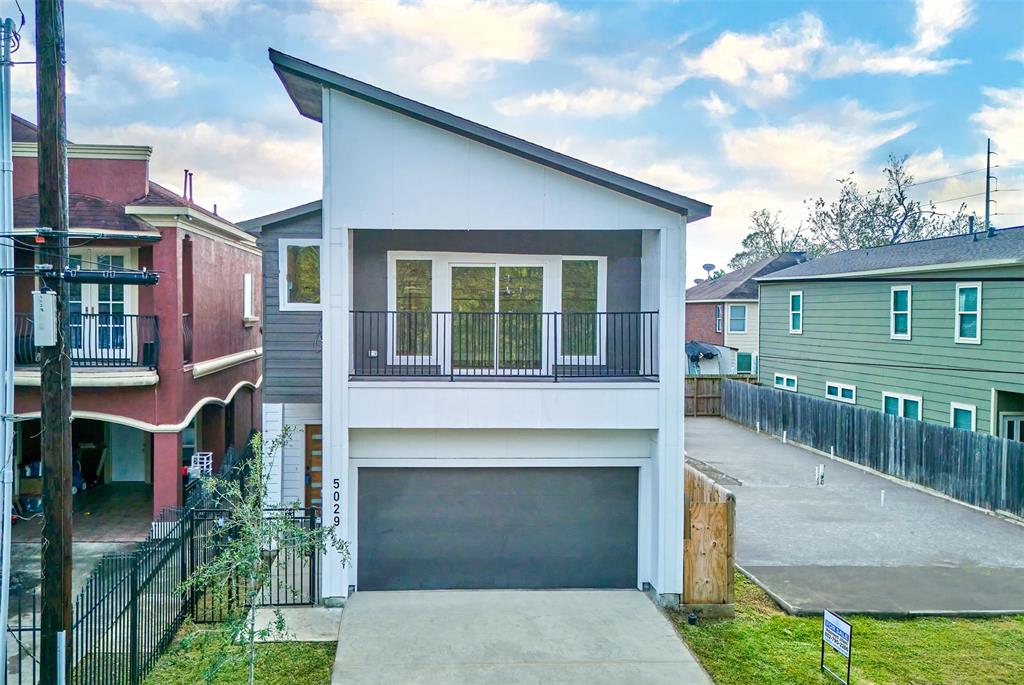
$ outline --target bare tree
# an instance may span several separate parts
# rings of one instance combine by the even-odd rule
[[[742,242],[743,249],[730,260],[728,267],[733,270],[745,267],[756,262],[788,252],[808,250],[809,244],[802,234],[802,225],[790,230],[782,224],[779,211],[773,214],[766,208],[751,213],[749,232]]]

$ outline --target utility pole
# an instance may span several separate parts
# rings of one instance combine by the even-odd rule
[[[986,233],[990,232],[991,228],[990,222],[991,182],[993,178],[991,174],[991,157],[993,153],[991,147],[991,139],[987,138],[986,170],[985,193],[985,229]]]
[[[43,287],[56,293],[57,345],[41,347],[41,441],[43,488],[42,607],[40,654],[40,682],[63,685],[71,664],[71,560],[72,556],[71,499],[72,472],[71,437],[71,374],[67,343],[70,334],[68,322],[68,285],[62,278],[68,260],[68,192],[65,96],[65,57],[63,0],[36,0],[36,11],[39,207],[40,226],[52,229],[39,247],[38,263],[51,265],[54,276],[43,280]]]
[[[3,669],[0,675],[0,683],[7,683],[7,631],[9,606],[11,535],[11,516],[13,505],[13,473],[14,469],[13,438],[14,391],[13,386],[14,345],[13,314],[14,302],[14,278],[0,274],[0,387],[0,459],[2,463],[2,558],[0,562],[0,663]],[[13,169],[10,102],[11,90],[10,77],[15,25],[11,19],[5,19],[0,36],[2,43],[2,62],[0,66],[0,177],[0,233],[9,236],[13,233]],[[0,241],[0,272],[14,270],[14,248],[12,240],[8,236]]]

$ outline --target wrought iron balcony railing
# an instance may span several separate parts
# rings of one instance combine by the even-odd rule
[[[158,317],[150,315],[126,314],[70,314],[69,319],[70,338],[66,341],[71,360],[72,367],[127,367],[157,369],[159,357],[159,340]],[[15,365],[37,365],[39,361],[39,350],[34,346],[32,314],[18,313],[15,317]]]
[[[352,317],[353,376],[427,377],[452,380],[476,377],[538,377],[556,380],[570,378],[636,378],[653,379],[657,377],[658,312],[614,312],[582,313],[353,311]]]

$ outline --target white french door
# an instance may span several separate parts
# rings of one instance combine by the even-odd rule
[[[1024,413],[1001,413],[1002,423],[1000,436],[1013,441],[1024,442]]]
[[[69,290],[69,323],[71,331],[70,349],[74,358],[99,361],[107,359],[116,360],[135,357],[137,338],[135,334],[137,305],[134,289],[123,285],[122,284],[71,284]],[[93,270],[108,270],[117,271],[136,268],[134,252],[131,248],[90,248],[72,250],[69,254],[69,267]]]

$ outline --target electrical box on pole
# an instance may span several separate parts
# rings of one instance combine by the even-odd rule
[[[57,327],[57,306],[56,293],[51,291],[33,291],[33,330],[35,347],[48,347],[56,345],[58,340]]]

